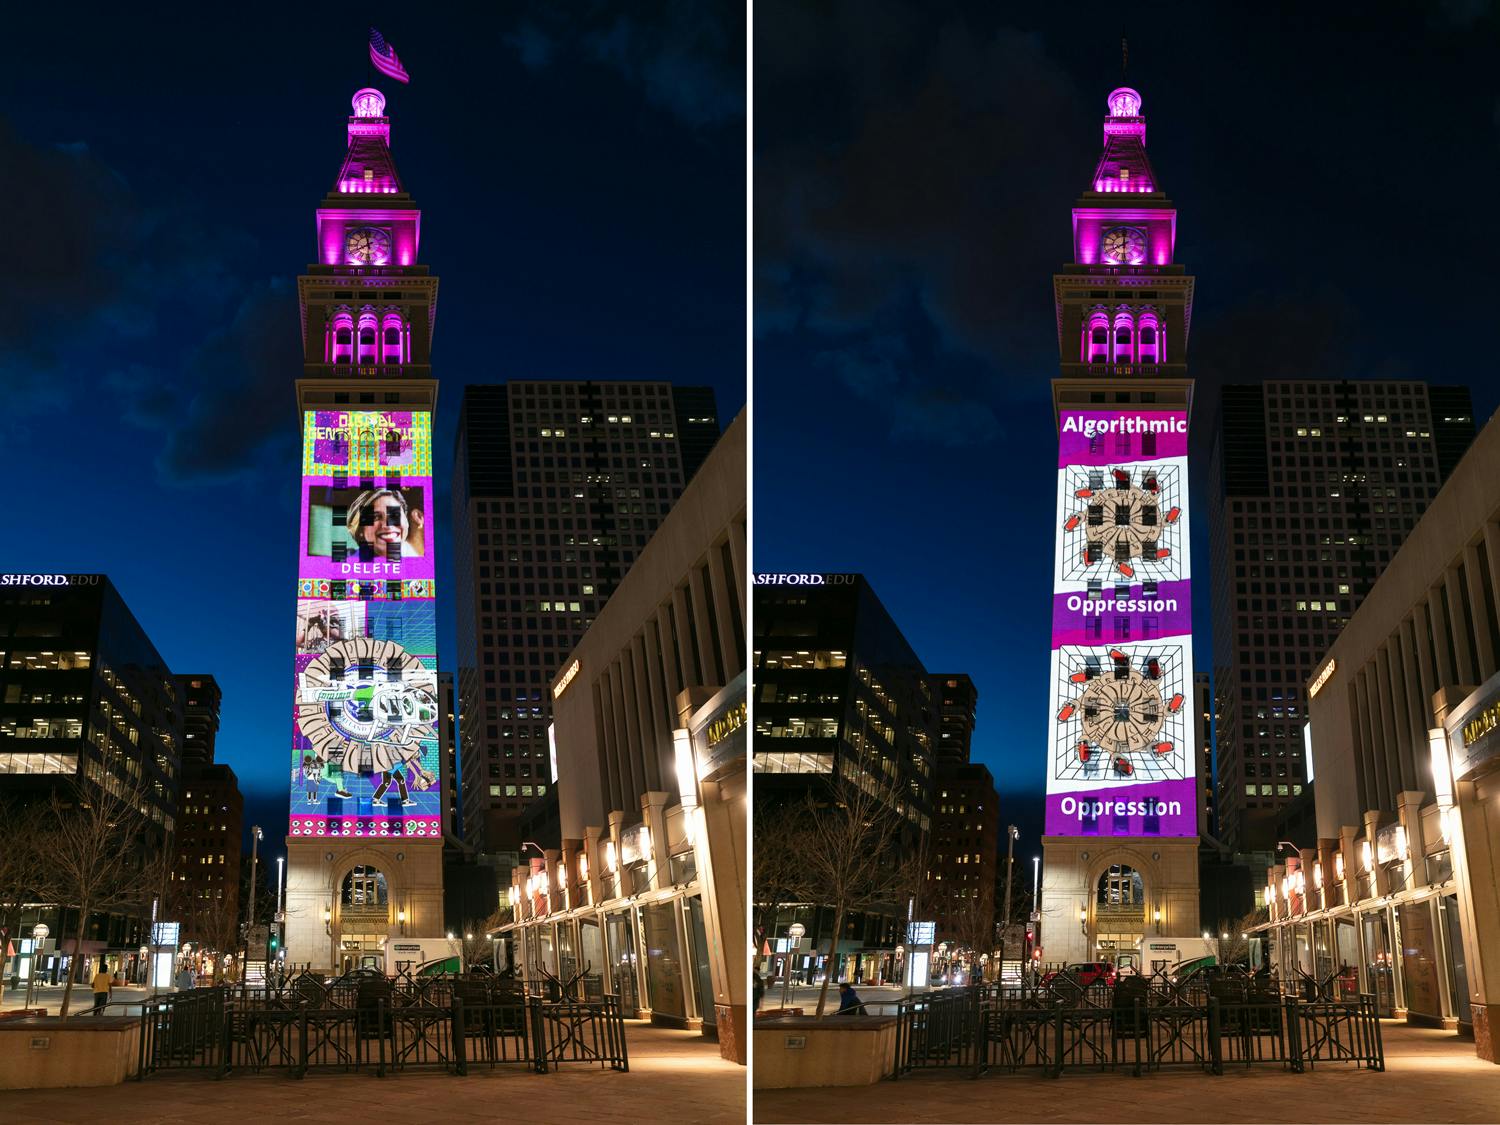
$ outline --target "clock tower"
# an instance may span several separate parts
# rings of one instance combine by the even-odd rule
[[[316,260],[298,280],[304,360],[296,391],[302,437],[293,679],[285,955],[289,963],[335,972],[366,966],[384,969],[423,957],[419,937],[442,938],[442,814],[437,685],[432,432],[438,387],[429,366],[438,281],[419,260],[420,211],[400,180],[392,155],[384,95],[368,87],[354,94],[344,159],[333,187],[316,211]]]
[[[1124,86],[1109,93],[1101,154],[1090,183],[1072,209],[1072,260],[1053,277],[1061,375],[1052,384],[1059,443],[1047,753],[1047,797],[1040,944],[1045,962],[1109,961],[1149,971],[1200,953],[1197,865],[1197,741],[1192,697],[1191,572],[1187,460],[1192,384],[1185,368],[1195,279],[1175,259],[1176,212],[1148,159],[1140,93]]]

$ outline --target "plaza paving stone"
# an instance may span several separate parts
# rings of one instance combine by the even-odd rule
[[[1058,1080],[993,1072],[977,1079],[930,1072],[871,1087],[755,1091],[754,1122],[1007,1122],[1233,1123],[1252,1122],[1486,1123],[1500,1121],[1500,1066],[1475,1058],[1473,1042],[1445,1033],[1383,1021],[1387,1071],[1369,1072],[1344,1064],[1321,1064],[1303,1075],[1272,1068],[1232,1071],[1217,1077],[1196,1072],[1162,1072],[1137,1079],[1125,1074],[1066,1074]]]
[[[278,1075],[234,1075],[219,1081],[208,1075],[160,1075],[110,1088],[0,1092],[0,1121],[7,1125],[105,1122],[114,1125],[262,1122],[281,1121],[346,1125],[365,1119],[388,1123],[500,1121],[620,1123],[664,1120],[742,1125],[746,1119],[746,1068],[720,1059],[717,1045],[696,1035],[631,1021],[626,1025],[631,1071],[623,1074],[575,1063],[543,1076],[514,1069],[474,1070],[465,1078],[438,1072],[410,1072],[381,1079],[369,1074],[311,1074],[302,1081]]]

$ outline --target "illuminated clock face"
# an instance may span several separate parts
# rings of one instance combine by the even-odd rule
[[[1118,227],[1105,232],[1102,245],[1103,256],[1106,261],[1119,264],[1139,264],[1145,260],[1146,248],[1146,239],[1143,232],[1134,228]]]
[[[389,264],[391,257],[391,238],[388,232],[374,228],[357,228],[349,231],[346,236],[346,260],[349,264],[370,265],[380,265]]]

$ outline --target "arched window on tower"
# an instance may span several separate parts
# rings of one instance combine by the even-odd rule
[[[358,364],[372,364],[378,362],[377,351],[377,322],[373,312],[367,311],[360,315],[358,330]]]
[[[1132,344],[1133,326],[1129,313],[1120,313],[1115,317],[1113,358],[1116,364],[1129,364],[1134,362],[1134,352]]]
[[[1140,316],[1138,331],[1138,356],[1140,364],[1155,364],[1159,362],[1158,347],[1159,328],[1156,315],[1152,310],[1144,310]]]
[[[347,310],[342,310],[334,314],[329,327],[329,343],[327,351],[327,361],[336,364],[352,362],[353,318]]]
[[[386,364],[399,364],[403,362],[403,330],[400,314],[395,312],[388,312],[385,316],[383,323],[381,355],[381,361]]]
[[[1084,361],[1090,363],[1107,363],[1109,359],[1109,322],[1107,314],[1100,309],[1090,315],[1085,331],[1084,352]]]

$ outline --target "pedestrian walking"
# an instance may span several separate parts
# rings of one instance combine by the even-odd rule
[[[114,985],[113,977],[101,957],[98,970],[93,978],[92,989],[94,997],[93,1015],[102,1015]]]
[[[192,991],[196,985],[195,975],[190,965],[184,964],[177,974],[175,981],[176,987],[179,992]]]
[[[753,1012],[757,1012],[765,991],[765,985],[761,975],[758,971],[752,973],[753,979],[753,997],[754,1003]]]
[[[863,1004],[850,982],[841,982],[839,986],[840,1004],[837,1015],[863,1015],[867,1014]]]

